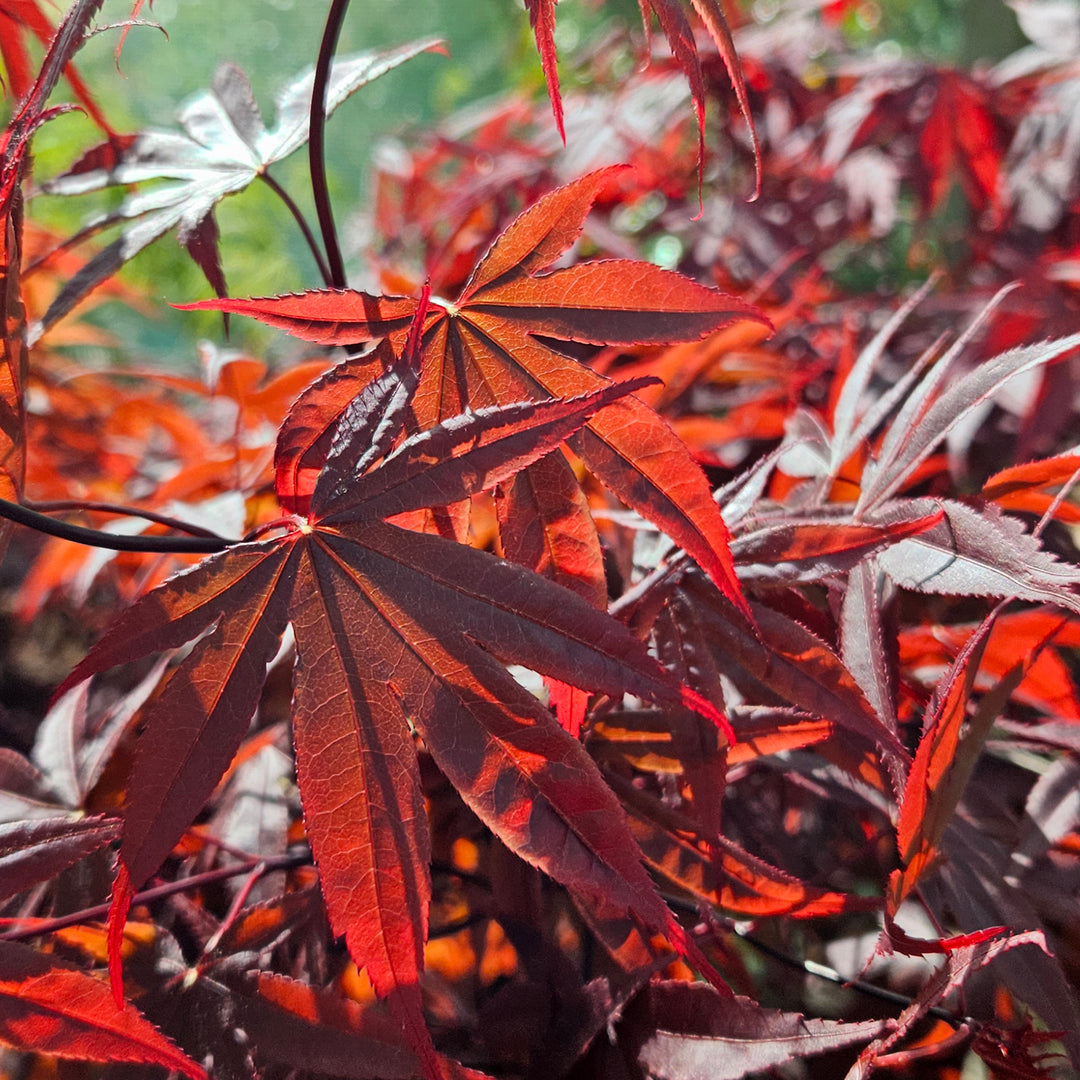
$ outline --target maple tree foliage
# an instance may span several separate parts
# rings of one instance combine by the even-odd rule
[[[56,22],[35,1],[0,3],[0,45],[11,101],[0,172],[3,364],[0,368],[0,506],[10,638],[0,655],[0,1073],[251,1077],[742,1077],[795,1068],[808,1077],[904,1075],[1066,1077],[1080,1067],[1078,964],[1080,550],[1076,547],[1079,165],[1072,125],[1080,84],[1066,40],[1080,40],[1080,15],[1014,4],[1030,46],[990,70],[903,59],[866,65],[858,43],[870,4],[793,4],[759,21],[715,0],[641,0],[650,63],[629,74],[627,39],[608,34],[578,59],[577,89],[562,93],[555,49],[556,0],[524,0],[549,98],[504,97],[377,157],[363,251],[342,249],[322,157],[337,106],[439,41],[334,56],[347,4],[332,0],[314,67],[298,56],[267,127],[245,74],[230,64],[178,111],[179,129],[117,134],[72,62],[102,16],[102,0],[75,0]],[[172,231],[214,291],[169,302],[283,330],[274,361],[205,341],[191,370],[167,371],[114,338],[104,304],[153,309],[117,270]],[[228,295],[238,270],[214,220],[218,204],[262,179],[299,230],[321,281],[260,298]],[[32,136],[70,108],[50,98],[65,83],[105,136],[56,176],[31,175]],[[117,196],[68,239],[34,221],[34,195],[91,197],[110,188]],[[270,171],[306,147],[317,228]],[[88,367],[87,346],[127,362]]]

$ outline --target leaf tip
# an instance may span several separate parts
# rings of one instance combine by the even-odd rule
[[[128,869],[122,860],[118,863],[117,874],[113,884],[107,927],[107,937],[109,978],[114,1002],[119,1010],[124,1007],[123,971],[121,954],[126,920],[134,894]]]

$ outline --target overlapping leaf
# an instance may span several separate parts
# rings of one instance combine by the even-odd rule
[[[651,983],[639,1007],[644,1014],[638,1028],[646,1033],[637,1052],[637,1061],[649,1077],[665,1080],[707,1076],[712,1080],[733,1080],[766,1072],[795,1057],[809,1056],[860,1045],[890,1030],[888,1021],[872,1020],[853,1023],[817,1019],[761,1007],[757,1002],[744,998],[721,1003],[707,987],[682,983]]]
[[[547,340],[618,344],[693,340],[740,317],[765,321],[760,313],[737,299],[650,264],[621,260],[583,263],[542,274],[573,244],[600,189],[618,177],[618,167],[592,173],[547,195],[518,218],[494,243],[455,302],[434,301],[423,327],[423,368],[413,407],[417,424],[421,429],[471,408],[522,400],[587,393],[604,385],[605,379],[552,346]],[[679,541],[736,604],[743,605],[727,548],[727,532],[703,475],[671,428],[635,398],[627,398],[604,410],[570,441],[574,449],[612,491]],[[314,291],[294,296],[211,301],[189,306],[252,316],[315,343],[345,345],[385,337],[399,344],[417,309],[417,300],[347,291]],[[343,370],[299,405],[310,438],[301,446],[290,446],[288,463],[277,474],[293,477],[278,495],[301,511],[318,457],[306,465],[304,458],[340,412],[349,374]],[[355,365],[354,394],[373,377],[378,367],[365,357]]]
[[[901,540],[878,555],[880,565],[897,584],[917,591],[959,595],[1001,597],[1013,596],[1037,602],[1055,604],[1080,612],[1080,570],[1043,549],[1038,539],[1025,530],[1021,522],[989,505],[979,510],[948,499],[938,504],[946,517],[919,535]],[[931,500],[912,500],[907,506],[931,511],[934,504]]]
[[[753,701],[762,690],[824,718],[875,744],[882,750],[895,776],[903,773],[907,755],[901,743],[873,709],[840,658],[826,642],[792,618],[762,604],[751,604],[755,627],[751,624],[701,578],[689,574],[682,586],[689,608],[697,614],[703,633],[715,656],[718,668],[746,687]]]
[[[345,410],[312,497],[310,517],[275,539],[240,544],[177,576],[136,603],[74,671],[65,685],[137,657],[199,639],[145,715],[146,733],[130,780],[111,925],[114,947],[132,892],[164,858],[215,786],[243,736],[285,623],[291,620],[296,640],[294,730],[302,803],[332,925],[404,1024],[430,1075],[438,1070],[422,1018],[418,986],[430,894],[428,830],[409,725],[416,725],[432,755],[475,812],[513,849],[579,894],[619,906],[648,926],[678,936],[678,927],[653,888],[614,797],[585,751],[499,662],[524,664],[556,679],[614,694],[627,689],[650,700],[697,706],[719,723],[722,718],[663,669],[628,630],[573,593],[520,567],[440,537],[406,531],[380,519],[435,503],[454,502],[502,481],[550,451],[594,414],[642,384],[608,385],[583,398],[501,406],[463,415],[408,438],[372,468],[401,426],[410,394],[412,359],[407,353]]]
[[[638,0],[648,38],[653,15],[657,18],[675,59],[689,82],[699,125],[700,154],[704,156],[705,112],[705,88],[702,67],[693,29],[679,0]],[[736,96],[740,111],[750,133],[755,159],[755,198],[761,191],[761,154],[742,70],[720,0],[691,0],[693,8],[705,26],[723,61]],[[525,0],[541,60],[557,126],[564,141],[563,110],[557,68],[555,37],[555,11],[558,0]]]
[[[120,835],[119,823],[114,819],[99,817],[85,817],[79,819],[51,818],[41,821],[20,821],[0,825],[0,900],[5,900],[42,881],[48,880],[70,865],[116,839]]]
[[[1018,651],[1014,664],[977,704],[972,701],[975,681],[994,621],[993,613],[969,638],[939,684],[927,714],[924,730],[901,801],[897,837],[902,869],[892,876],[890,902],[893,912],[926,873],[938,853],[939,842],[974,769],[990,727],[1052,634],[1052,630],[1029,649]]]
[[[57,959],[15,943],[0,943],[0,1045],[76,1060],[153,1065],[178,1072],[195,1080],[207,1080],[206,1072],[173,1044],[129,1003],[118,1009],[103,982]]]
[[[245,188],[273,163],[291,155],[307,141],[313,70],[301,74],[288,83],[277,96],[277,119],[274,127],[267,130],[245,74],[233,64],[219,70],[212,88],[189,101],[179,116],[183,132],[146,131],[125,142],[118,159],[114,143],[92,150],[66,174],[47,183],[46,190],[59,195],[77,195],[109,187],[168,181],[128,195],[116,212],[90,221],[86,227],[94,230],[126,222],[122,235],[95,256],[61,291],[42,318],[42,331],[66,314],[79,299],[118,270],[131,257],[173,228],[219,291],[224,279],[213,280],[220,272],[213,209],[220,200]],[[361,87],[422,52],[440,47],[436,39],[426,39],[389,49],[368,51],[337,59],[332,69],[326,96],[328,114]]]
[[[102,0],[79,0],[72,7],[55,34],[38,75],[0,142],[0,317],[3,337],[0,367],[0,497],[16,502],[22,494],[25,470],[24,393],[28,367],[26,318],[21,291],[22,233],[22,190],[31,136],[45,122],[64,110],[63,106],[46,109],[46,103],[72,56],[81,44],[91,19],[101,6]],[[0,554],[6,543],[7,522],[0,530]]]

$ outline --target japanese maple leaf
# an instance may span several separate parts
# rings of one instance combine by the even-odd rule
[[[650,34],[652,16],[656,16],[674,57],[689,82],[699,127],[699,153],[703,168],[705,123],[705,86],[700,58],[692,27],[679,0],[638,0],[647,38]],[[750,133],[755,159],[755,199],[761,192],[761,156],[757,133],[751,114],[745,81],[726,18],[719,0],[691,0],[692,7],[704,24],[723,61],[736,96],[740,111]],[[563,121],[563,110],[558,76],[555,37],[555,11],[558,0],[524,0],[536,41],[558,130],[564,142],[566,138]]]
[[[56,957],[43,954],[13,942],[0,942],[0,1046],[76,1060],[160,1066],[196,1080],[207,1080],[207,1073],[127,1002],[120,1010],[110,998],[108,988],[99,980]]]
[[[16,98],[22,98],[34,84],[34,67],[23,38],[27,32],[31,33],[44,45],[48,46],[54,36],[55,30],[37,0],[0,0],[0,50],[11,91]],[[73,66],[67,63],[64,73],[81,106],[110,139],[115,134],[97,105],[81,77]]]
[[[239,544],[176,576],[132,605],[74,671],[63,688],[120,663],[198,639],[144,716],[145,728],[128,786],[111,924],[114,980],[119,973],[119,939],[132,892],[162,862],[215,788],[247,730],[270,662],[288,622],[296,635],[293,736],[305,820],[332,926],[404,1024],[430,1075],[440,1073],[421,1015],[419,982],[428,917],[430,844],[412,728],[473,811],[511,848],[588,901],[616,905],[701,960],[653,888],[618,804],[587,752],[502,665],[511,662],[589,689],[698,708],[730,732],[723,717],[669,674],[624,626],[551,580],[449,539],[399,528],[385,518],[456,501],[500,482],[549,452],[598,410],[616,403],[642,383],[608,385],[576,399],[518,403],[463,413],[395,445],[413,401],[423,303],[405,360],[380,347],[388,369],[351,401],[338,422],[305,518],[283,518],[283,535]]]
[[[923,69],[905,65],[863,81],[835,105],[826,124],[826,140],[823,156],[825,166],[831,170],[866,144],[887,147],[894,156],[911,143],[917,144],[918,152],[909,156],[903,167],[915,183],[925,213],[939,209],[954,182],[958,182],[975,212],[1000,208],[1004,151],[987,90],[971,78],[949,69]]]
[[[272,129],[266,127],[245,73],[231,63],[218,70],[213,86],[187,102],[179,116],[183,132],[147,131],[126,139],[117,159],[115,142],[91,150],[65,174],[42,186],[52,194],[77,195],[110,187],[166,181],[128,195],[115,212],[86,223],[91,231],[126,222],[121,236],[92,258],[55,298],[42,319],[41,333],[69,311],[77,301],[115,272],[142,249],[173,229],[219,294],[225,293],[213,211],[219,200],[243,190],[273,163],[288,157],[308,141],[313,70],[301,73],[284,86],[277,96],[277,121]],[[327,115],[361,87],[422,52],[439,48],[438,40],[430,38],[391,48],[362,52],[335,60],[325,96]]]
[[[607,379],[559,350],[556,341],[601,344],[664,343],[697,339],[739,318],[768,322],[760,312],[738,299],[649,263],[618,259],[582,263],[544,273],[573,244],[599,191],[617,176],[621,166],[596,171],[548,194],[511,224],[494,242],[455,301],[435,300],[424,323],[422,372],[413,407],[416,426],[425,428],[469,408],[597,391]],[[599,414],[570,441],[573,449],[607,487],[678,542],[736,604],[744,607],[727,548],[727,532],[704,475],[684,445],[661,418],[634,397],[625,397]],[[292,296],[206,301],[181,307],[247,314],[311,342],[342,346],[385,337],[399,344],[419,306],[414,298],[377,296],[351,290],[316,290]],[[317,449],[347,400],[378,371],[378,363],[365,356],[343,371],[311,401],[297,403],[304,415],[277,459],[279,490],[288,508],[303,512],[322,461]]]

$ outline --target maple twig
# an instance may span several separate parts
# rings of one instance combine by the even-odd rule
[[[808,959],[801,960],[788,954],[747,932],[732,928],[736,936],[764,954],[779,962],[815,977],[855,991],[865,996],[871,997],[906,1008],[915,1002],[915,998],[860,979],[847,979],[833,968]],[[958,1015],[940,1006],[929,1006],[926,1014],[945,1021],[957,1029],[966,1025],[981,1026],[981,1022],[972,1017]]]
[[[333,278],[315,237],[309,225],[300,208],[288,193],[266,170],[259,174],[264,183],[277,195],[289,210],[297,224],[313,256],[320,274],[325,285],[329,287],[334,284]]]
[[[45,514],[70,511],[90,511],[141,518],[193,536],[229,542],[228,539],[213,531],[154,511],[108,502],[80,500],[53,500],[41,502],[27,500],[21,505],[36,512]]]
[[[328,188],[325,161],[325,133],[327,88],[331,66],[349,0],[332,0],[320,48],[315,71],[311,99],[308,151],[312,190],[326,254],[326,260],[330,274],[330,283],[333,287],[345,288],[347,284],[342,256],[338,242]]]
[[[196,888],[250,873],[257,867],[262,867],[264,873],[279,870],[292,869],[313,862],[310,850],[305,850],[279,856],[255,858],[143,890],[134,894],[131,901],[132,905],[145,904]],[[107,902],[48,920],[28,920],[32,924],[0,935],[0,941],[16,941],[51,933],[76,925],[101,919],[109,915],[111,904]]]
[[[146,553],[205,554],[220,552],[237,542],[223,538],[191,536],[184,537],[138,536],[126,536],[88,528],[53,519],[28,507],[0,499],[0,517],[55,537],[84,545],[119,551]]]

